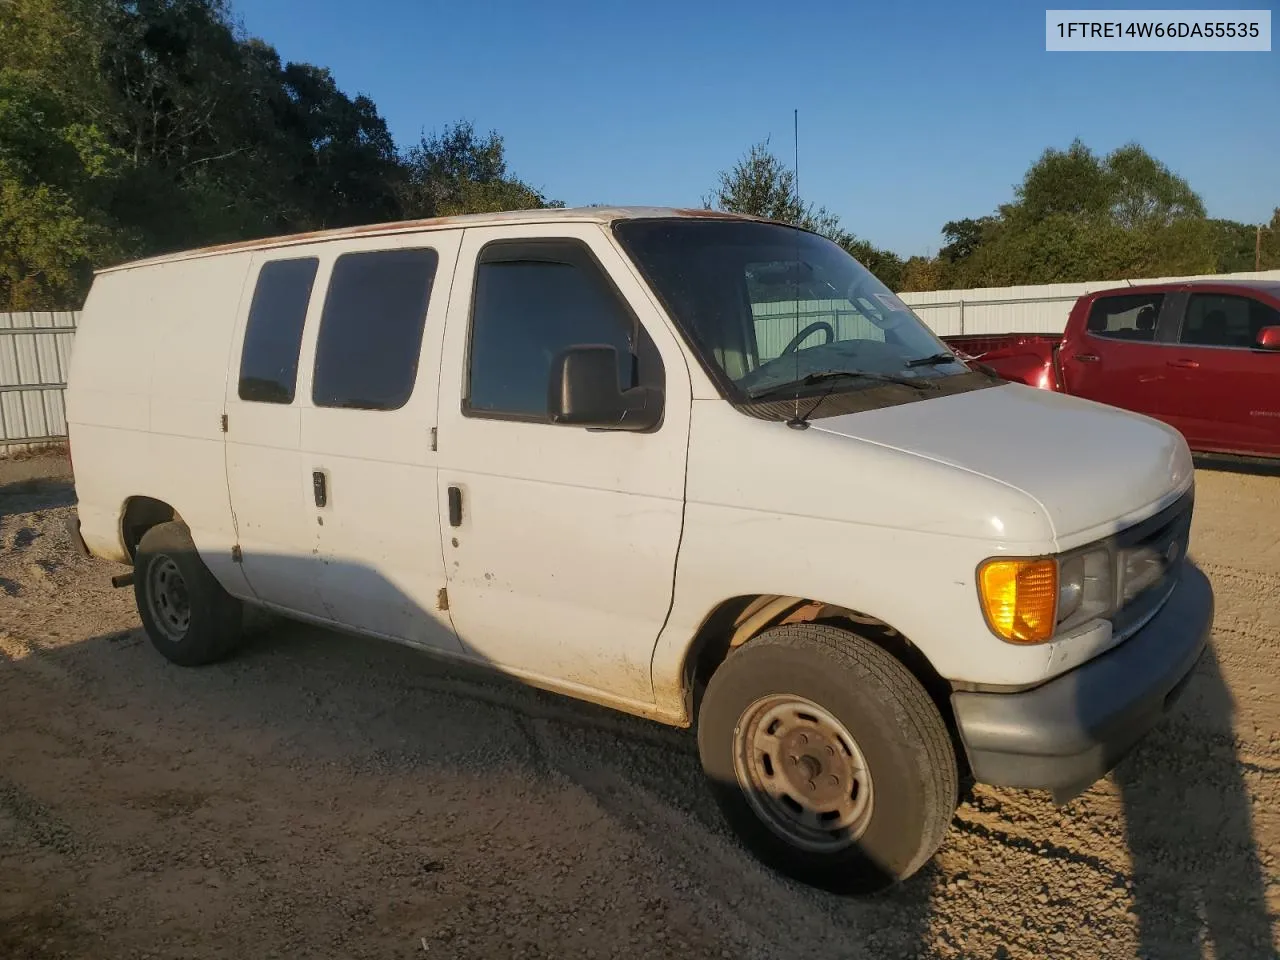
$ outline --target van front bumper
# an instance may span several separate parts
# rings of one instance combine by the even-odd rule
[[[1034,689],[1016,693],[955,692],[950,700],[975,780],[992,785],[1051,790],[1059,803],[1069,799],[1109,772],[1168,711],[1186,685],[1205,647],[1212,628],[1214,600],[1211,584],[1200,570],[1187,563],[1169,600],[1146,625],[1116,648]]]

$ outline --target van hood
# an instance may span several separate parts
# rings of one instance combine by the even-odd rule
[[[1098,403],[1017,384],[1011,384],[812,421],[813,430],[874,444],[980,475],[1021,491],[1040,505],[1062,549],[1114,531],[1156,511],[1182,493],[1193,481],[1193,463],[1185,441],[1177,431],[1153,419]]]

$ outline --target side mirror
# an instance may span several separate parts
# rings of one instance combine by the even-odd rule
[[[1258,348],[1266,350],[1280,350],[1280,326],[1265,326],[1260,329],[1256,340],[1256,344]]]
[[[554,423],[609,430],[643,431],[655,426],[661,421],[663,401],[661,389],[637,387],[622,391],[618,375],[618,350],[611,345],[575,345],[565,350],[552,360],[549,383],[548,403],[551,419]]]

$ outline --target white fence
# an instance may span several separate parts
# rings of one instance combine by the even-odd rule
[[[23,313],[0,313],[0,455],[27,449],[32,445],[61,441],[66,435],[64,392],[73,337],[79,314],[71,312],[27,312]]]
[[[1194,279],[1264,279],[1280,281],[1280,270],[1190,277],[1172,277],[940,291],[905,293],[900,297],[939,335],[986,334],[1015,332],[1058,333],[1064,330],[1072,305],[1083,294],[1099,290],[1147,283]]]
[[[72,312],[0,313],[0,455],[43,443],[60,441],[66,434],[64,391],[72,342],[80,314]],[[1280,270],[1196,277],[1159,278],[908,293],[900,296],[939,335],[1015,332],[1062,332],[1074,301],[1084,293],[1107,288],[1160,281],[1191,279],[1266,279],[1280,281]],[[771,351],[779,350],[795,332],[794,305],[768,305],[762,305],[756,316],[757,331]],[[861,319],[833,304],[818,304],[825,319],[835,316],[842,335],[850,335]]]

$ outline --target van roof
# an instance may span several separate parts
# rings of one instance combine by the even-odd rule
[[[462,215],[360,225],[234,242],[159,255],[123,263],[95,271],[101,274],[157,264],[211,256],[223,253],[270,249],[298,244],[347,238],[400,234],[451,228],[499,224],[557,222],[586,222],[609,223],[622,219],[663,218],[689,218],[768,221],[759,217],[702,209],[654,207],[595,207],[537,209]]]

